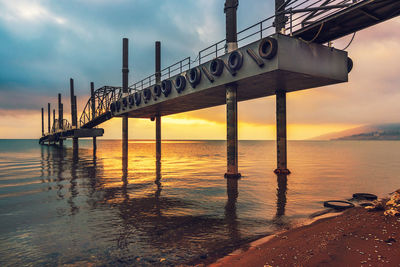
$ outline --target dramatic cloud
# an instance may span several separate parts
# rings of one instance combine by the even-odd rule
[[[177,0],[159,1],[137,0],[12,0],[0,0],[0,138],[24,137],[36,138],[40,133],[40,108],[50,102],[55,106],[57,93],[63,93],[65,111],[69,113],[69,78],[74,77],[79,109],[83,107],[88,98],[90,80],[97,86],[121,84],[121,38],[128,37],[130,41],[130,84],[154,72],[154,41],[162,41],[162,66],[166,66],[188,56],[195,58],[199,50],[224,38],[225,20],[222,0],[195,0],[185,1]],[[354,68],[347,83],[308,90],[288,94],[287,101],[288,108],[289,138],[300,139],[364,124],[399,121],[398,115],[400,111],[400,77],[398,73],[400,66],[400,32],[395,30],[400,27],[400,19],[397,18],[357,33],[348,51],[354,62]],[[166,117],[163,121],[163,137],[168,138],[202,138],[225,139],[225,106],[213,108]],[[275,97],[268,97],[239,103],[239,137],[243,139],[274,139]],[[240,2],[238,13],[238,30],[242,29],[273,14],[273,1],[247,0]],[[131,120],[130,126],[133,130],[137,126],[141,131],[132,130],[131,138],[154,138],[154,124],[148,120]],[[106,129],[106,138],[120,138],[120,121],[116,119],[101,126]],[[352,36],[348,36],[334,42],[335,47],[344,48]],[[21,125],[30,130],[21,132]]]

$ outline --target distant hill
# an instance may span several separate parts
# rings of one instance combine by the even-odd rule
[[[363,126],[338,132],[331,133],[323,135],[313,138],[313,140],[400,140],[400,123],[393,123],[389,124],[380,124]]]

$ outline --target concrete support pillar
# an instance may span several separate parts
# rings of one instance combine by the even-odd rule
[[[155,69],[156,83],[159,84],[161,83],[161,43],[158,41],[156,41],[155,46]],[[158,113],[155,117],[156,129],[156,158],[158,162],[161,158],[161,117]]]
[[[41,108],[41,112],[42,126],[42,136],[44,136],[44,108]]]
[[[76,97],[74,93],[74,81],[71,77],[70,82],[70,88],[71,106],[71,114],[72,126],[75,127],[77,126],[76,113]],[[78,138],[73,138],[73,149],[74,151],[78,149]]]
[[[94,84],[92,81],[90,85],[91,95],[91,119],[93,120],[96,116],[96,107],[94,89]],[[96,137],[93,137],[93,151],[95,152],[97,148]]]
[[[123,42],[122,71],[122,86],[123,96],[127,95],[128,93],[128,75],[129,71],[128,64],[128,45],[129,43],[128,38],[123,38]],[[126,115],[122,117],[122,146],[123,158],[127,158],[128,152],[128,119],[127,115]]]
[[[279,173],[288,174],[291,172],[287,168],[287,134],[286,111],[286,92],[283,90],[278,90],[276,93],[276,117],[277,139],[277,168],[274,173]]]
[[[50,133],[51,118],[51,106],[49,102],[48,104],[48,133]]]
[[[155,117],[156,127],[156,159],[159,160],[161,159],[161,115],[160,117],[159,115]]]
[[[225,175],[226,178],[240,178],[241,174],[238,171],[238,132],[237,123],[238,125],[237,118],[237,85],[231,84],[226,87],[226,100],[227,122],[226,120],[227,126],[227,172]]]
[[[242,176],[238,171],[238,142],[237,113],[237,84],[230,84],[226,86],[226,91],[227,131],[227,173],[225,174],[225,178],[239,178]],[[238,0],[226,0],[225,4],[224,11],[226,15],[226,31],[227,53],[237,49],[237,22],[236,15],[238,4]]]

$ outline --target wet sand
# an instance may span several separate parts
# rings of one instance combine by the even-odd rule
[[[213,263],[208,266],[400,266],[400,217],[393,217],[385,216],[383,211],[369,211],[360,207],[350,209],[339,215],[333,217],[318,220],[309,225],[303,226],[285,231],[251,244],[245,251],[236,252]]]

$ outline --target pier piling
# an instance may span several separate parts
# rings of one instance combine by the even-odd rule
[[[61,93],[59,93],[58,96],[58,127],[61,131],[63,127],[63,106],[61,97]],[[59,141],[59,145],[61,146],[63,145],[63,141],[61,138]]]
[[[276,142],[277,146],[277,167],[274,172],[278,174],[282,173],[285,174],[289,174],[290,172],[287,168],[287,134],[286,111],[286,91],[281,88],[277,88],[276,93],[276,126],[277,138]],[[278,13],[285,8],[285,0],[275,0],[275,13],[276,15],[274,23],[276,33],[280,33],[285,27],[285,17],[284,13],[279,15]]]
[[[238,144],[237,111],[237,84],[233,83],[226,86],[226,106],[227,118],[226,122],[227,126],[227,171],[225,174],[225,178],[239,178],[242,176],[238,171]],[[236,15],[238,4],[238,0],[226,0],[225,5],[224,11],[226,15],[226,42],[227,52],[229,53],[237,49],[237,22]]]
[[[96,105],[95,100],[94,87],[94,83],[92,82],[90,83],[91,97],[91,111],[92,121],[96,116]],[[95,152],[97,148],[96,137],[95,135],[93,138],[93,152]]]
[[[160,84],[161,82],[161,43],[158,41],[156,41],[155,46],[155,72],[156,84]],[[157,113],[155,117],[156,129],[156,159],[159,160],[161,159],[161,116]]]
[[[128,38],[123,38],[123,42],[122,71],[122,85],[123,97],[126,97],[128,94],[128,75],[129,71],[128,62],[128,46],[129,42]],[[122,118],[122,142],[123,158],[127,157],[128,153],[128,117],[129,116],[125,115]]]
[[[71,77],[70,79],[70,87],[71,105],[71,113],[72,127],[77,127],[77,116],[76,101],[76,97],[74,93],[74,81]],[[76,150],[78,149],[78,138],[73,137],[73,149]]]
[[[41,108],[41,112],[42,126],[42,136],[44,136],[44,108]]]

